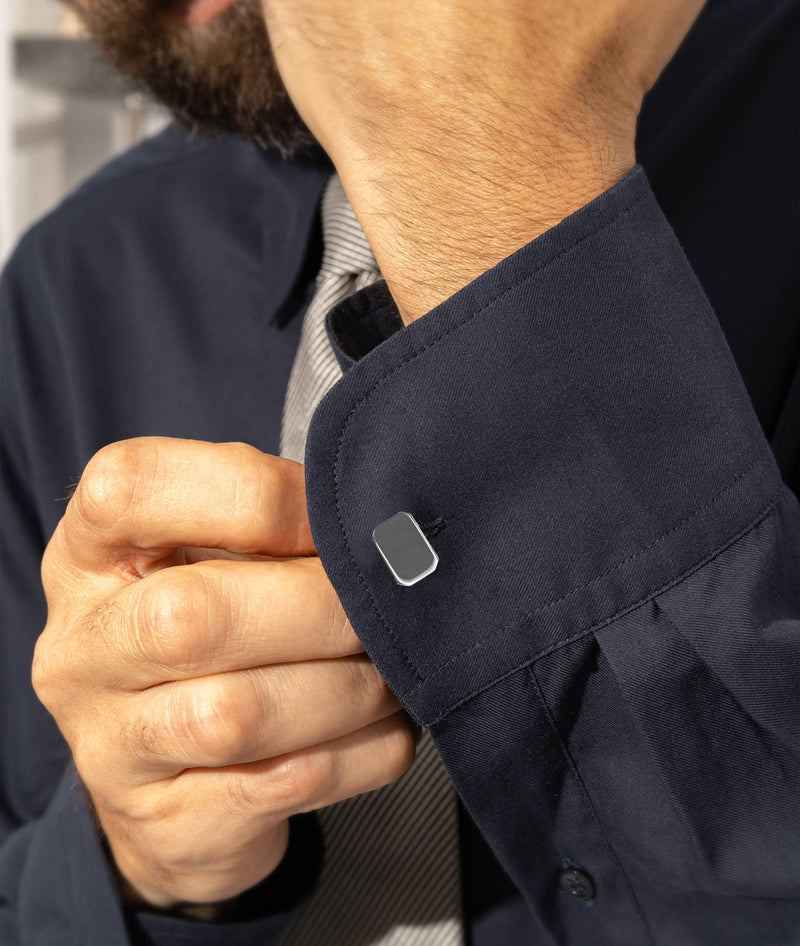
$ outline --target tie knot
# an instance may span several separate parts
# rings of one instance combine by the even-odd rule
[[[324,249],[320,275],[340,275],[370,273],[378,273],[378,267],[370,246],[355,216],[338,174],[334,174],[328,182],[322,201],[322,221]]]

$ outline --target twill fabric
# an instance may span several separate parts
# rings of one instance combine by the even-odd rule
[[[317,889],[280,941],[282,946],[459,946],[463,942],[458,835],[458,811],[456,795],[428,731],[419,740],[415,761],[401,778],[388,786],[341,802],[318,812],[325,842],[325,862]],[[304,318],[299,346],[287,390],[281,434],[281,455],[303,463],[308,424],[317,404],[343,373],[326,333],[325,318],[329,310],[355,292],[381,279],[374,256],[353,212],[338,175],[332,175],[322,200],[324,252],[315,295]]]
[[[800,0],[710,0],[648,96],[636,128],[639,170],[410,325],[395,327],[382,279],[336,305],[325,320],[343,375],[314,410],[305,453],[305,483],[315,548],[357,635],[410,714],[428,728],[459,799],[460,859],[465,942],[470,946],[792,946],[800,944],[800,736],[797,695],[800,685],[800,140],[795,121],[800,73]],[[64,736],[33,690],[29,669],[48,612],[40,575],[41,555],[64,513],[64,499],[97,449],[116,440],[154,436],[244,444],[277,456],[288,383],[324,253],[319,203],[334,168],[321,150],[287,160],[225,134],[211,139],[174,126],[109,163],[27,233],[0,278],[0,457],[0,944],[13,946],[276,946],[317,888],[326,857],[317,813],[290,818],[289,850],[277,870],[226,904],[222,922],[204,923],[171,913],[123,908]],[[435,573],[407,589],[396,585],[370,538],[374,526],[400,509],[413,513],[440,559]],[[591,900],[569,878],[579,871],[592,882]],[[443,224],[443,241],[457,248],[458,231]],[[357,910],[366,900],[358,888],[348,892]]]
[[[303,463],[309,421],[319,401],[342,375],[342,370],[332,349],[325,330],[325,316],[331,308],[351,294],[378,281],[381,277],[372,251],[351,208],[338,174],[333,174],[326,187],[322,202],[324,254],[317,280],[317,289],[303,322],[299,347],[291,371],[284,407],[281,432],[281,456]]]

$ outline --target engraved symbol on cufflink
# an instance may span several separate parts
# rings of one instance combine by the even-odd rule
[[[406,586],[411,586],[434,571],[440,561],[412,514],[400,511],[374,528],[372,537],[375,544],[397,583]]]

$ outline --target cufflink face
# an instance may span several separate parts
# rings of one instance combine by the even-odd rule
[[[390,570],[397,583],[406,586],[411,586],[434,571],[439,561],[438,557],[412,515],[406,512],[399,512],[377,526],[373,532],[373,541]]]

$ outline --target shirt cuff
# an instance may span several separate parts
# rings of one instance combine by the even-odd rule
[[[779,488],[777,471],[716,318],[640,166],[623,180],[413,323],[381,340],[357,360],[342,346],[343,326],[387,309],[386,287],[371,286],[329,313],[328,330],[346,374],[321,401],[311,421],[305,460],[309,518],[320,558],[365,649],[410,713],[429,727],[479,691],[671,582],[758,516]],[[371,538],[374,528],[401,510],[412,514],[431,540],[440,562],[434,572],[410,587],[397,585]]]
[[[343,371],[348,371],[355,363],[381,343],[404,327],[402,318],[384,280],[380,280],[370,286],[348,297],[340,304],[332,308],[327,314],[325,324],[327,335]]]

